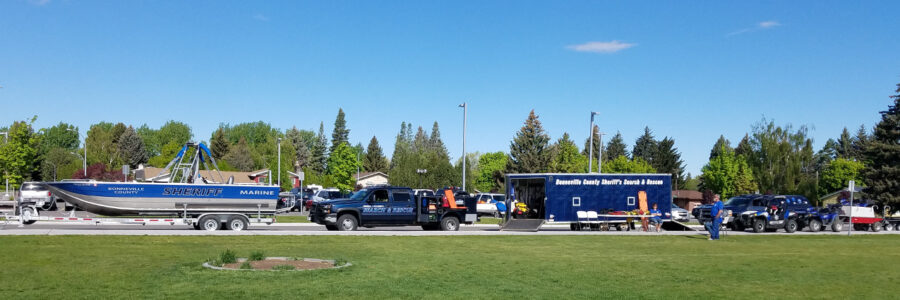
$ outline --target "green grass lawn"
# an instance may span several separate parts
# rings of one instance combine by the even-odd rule
[[[429,299],[514,298],[654,298],[658,299],[739,298],[828,298],[849,299],[890,297],[900,275],[895,265],[900,259],[900,235],[856,236],[806,236],[787,235],[726,237],[716,243],[697,236],[464,236],[442,237],[263,236],[212,236],[190,237],[154,236],[0,236],[0,294],[4,299],[87,298],[112,298],[199,299],[260,297],[264,299],[310,298],[378,299],[385,298]],[[215,257],[227,247],[244,257],[259,249],[270,256],[290,256],[348,260],[355,265],[346,269],[297,272],[227,272],[204,269],[200,264],[207,258]]]
[[[310,223],[307,218],[307,216],[276,216],[276,222],[279,223]]]

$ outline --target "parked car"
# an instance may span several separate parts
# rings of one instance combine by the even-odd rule
[[[681,208],[675,204],[673,203],[671,208],[672,220],[679,222],[689,222],[690,220],[690,212],[689,212],[685,209]]]
[[[56,200],[52,195],[47,186],[42,183],[36,182],[26,182],[21,185],[18,197],[17,198],[20,203],[34,206],[39,208],[42,210],[56,210]]]
[[[326,189],[322,189],[318,191],[309,198],[311,199],[306,200],[305,207],[306,205],[307,210],[311,209],[314,203],[329,200],[342,198],[345,196],[338,189],[334,188],[330,188]]]
[[[506,210],[505,199],[505,195],[501,194],[483,193],[479,193],[474,196],[477,202],[477,213],[480,215],[491,215],[496,217],[500,217],[501,215],[505,214]]]
[[[749,210],[754,211],[759,207],[763,206],[763,203],[765,196],[757,194],[747,194],[732,197],[723,203],[723,206],[726,211],[730,211],[733,213],[728,217],[732,217],[732,221],[729,224],[730,228],[737,231],[741,231],[752,226],[752,224],[743,222],[740,217],[743,213]],[[710,215],[711,206],[710,204],[697,206],[693,209],[692,214],[701,224],[708,222],[712,219]]]
[[[419,199],[423,197],[427,197],[434,196],[435,194],[433,190],[423,189],[414,189],[413,191],[417,199]]]

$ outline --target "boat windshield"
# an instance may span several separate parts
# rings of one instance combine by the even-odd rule
[[[360,189],[352,194],[350,198],[351,200],[358,201],[363,201],[365,196],[366,196],[366,189]]]

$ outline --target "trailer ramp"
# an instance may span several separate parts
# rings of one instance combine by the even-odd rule
[[[668,231],[698,231],[697,229],[693,228],[688,225],[684,223],[672,220],[673,221],[664,222],[662,226],[662,228]]]
[[[542,219],[511,219],[501,226],[501,231],[529,231],[534,232],[538,231],[541,226],[546,222]]]

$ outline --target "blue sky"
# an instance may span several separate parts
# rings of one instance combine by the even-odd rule
[[[588,133],[589,111],[600,111],[597,124],[605,133],[621,132],[630,147],[646,125],[659,137],[673,136],[690,172],[697,175],[718,135],[723,134],[735,144],[763,116],[780,124],[809,125],[817,148],[844,127],[873,126],[900,79],[900,1],[609,1],[281,1],[103,1],[13,0],[0,3],[0,124],[38,116],[37,126],[46,127],[65,120],[85,130],[92,123],[108,121],[156,127],[171,119],[188,122],[198,140],[206,140],[219,124],[262,120],[280,128],[316,129],[322,120],[329,131],[339,106],[346,110],[351,141],[365,144],[375,134],[389,156],[401,120],[428,128],[436,120],[454,160],[461,152],[462,101],[469,102],[468,151],[504,151],[531,109],[536,111],[553,140],[568,132],[581,146]]]

